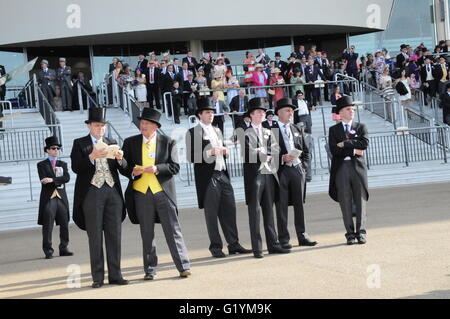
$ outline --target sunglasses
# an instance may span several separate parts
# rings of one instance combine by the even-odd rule
[[[58,147],[50,147],[51,150],[59,150],[62,148]]]

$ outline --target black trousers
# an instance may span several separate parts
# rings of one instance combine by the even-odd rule
[[[277,236],[275,228],[273,208],[274,200],[274,177],[270,174],[262,174],[260,171],[255,177],[248,200],[248,207],[251,241],[253,252],[262,252],[262,241],[260,229],[260,217],[262,212],[266,241],[268,250],[278,246]]]
[[[222,115],[218,115],[220,116],[215,116],[213,120],[212,125],[219,128],[221,131],[223,136],[224,132],[224,116]]]
[[[276,206],[278,235],[278,238],[281,245],[289,243],[290,237],[288,230],[288,218],[289,194],[291,194],[291,199],[294,209],[294,222],[298,240],[300,241],[309,238],[305,229],[305,223],[303,201],[303,194],[305,182],[305,173],[300,164],[295,167],[287,166],[283,166],[279,174],[280,189],[279,196],[279,201]]]
[[[437,84],[435,80],[431,80],[424,83],[428,83],[429,86],[427,87],[423,85],[422,88],[423,88],[425,103],[425,105],[428,105],[427,99],[427,95],[431,96],[429,97],[431,98],[435,97],[437,89]]]
[[[154,227],[156,217],[159,217],[166,241],[172,257],[178,271],[182,272],[190,269],[190,264],[188,256],[188,252],[182,235],[181,228],[178,220],[176,207],[164,191],[153,194],[149,188],[145,194],[134,190],[134,198],[136,206],[136,211],[139,221],[143,246],[144,273],[155,275],[158,261],[156,252],[155,235]]]
[[[238,245],[238,234],[236,222],[236,206],[235,202],[234,191],[229,179],[222,170],[222,172],[215,171],[207,188],[204,199],[204,210],[207,229],[210,242],[209,250],[213,253],[222,250],[223,246],[219,231],[218,222],[219,220],[225,239],[228,244],[228,248],[232,249]]]
[[[52,255],[54,251],[52,247],[52,232],[56,218],[60,224],[60,241],[59,250],[62,251],[66,250],[69,242],[69,235],[68,224],[69,222],[67,214],[67,208],[61,199],[56,197],[49,200],[46,206],[44,215],[43,216],[43,225],[42,229],[43,243],[43,250],[45,255]]]
[[[100,188],[91,185],[85,198],[83,205],[87,233],[89,241],[89,246],[91,270],[93,281],[104,281],[104,265],[103,242],[103,235],[105,239],[105,242],[109,280],[118,280],[122,278],[120,262],[121,254],[121,229],[123,205],[123,201],[115,187],[110,187],[106,183]]]
[[[149,102],[149,106],[152,108],[154,108],[154,104],[153,100],[155,100],[156,107],[159,111],[161,109],[160,96],[160,91],[158,86],[156,83],[150,84],[152,83],[147,83],[147,99]]]

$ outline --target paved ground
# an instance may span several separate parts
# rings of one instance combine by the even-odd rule
[[[450,222],[449,203],[450,183],[379,189],[372,190],[368,210],[368,244],[360,246],[345,246],[344,233],[338,205],[330,200],[326,194],[310,195],[306,207],[309,232],[319,245],[311,248],[295,247],[290,255],[268,255],[259,261],[248,255],[228,257],[220,260],[211,258],[207,249],[208,243],[203,215],[196,209],[180,210],[180,216],[192,263],[192,276],[188,279],[179,279],[165,244],[160,227],[158,227],[157,239],[160,261],[157,278],[153,281],[143,281],[140,234],[138,227],[126,221],[123,228],[123,249],[122,263],[124,276],[131,281],[129,286],[120,287],[107,285],[100,289],[89,288],[91,283],[86,234],[75,227],[71,227],[71,248],[76,254],[72,257],[58,257],[51,260],[42,259],[40,228],[0,233],[0,298],[450,298],[450,248],[449,244]],[[239,204],[238,223],[241,241],[245,246],[250,247],[246,206]],[[66,280],[68,275],[67,268],[70,264],[78,264],[81,268],[81,288],[68,288]],[[53,238],[59,238],[56,230]]]

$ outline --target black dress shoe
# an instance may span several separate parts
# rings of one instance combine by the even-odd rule
[[[227,256],[221,251],[214,251],[216,252],[212,252],[212,257],[217,258],[223,258]]]
[[[281,247],[285,249],[292,249],[293,246],[291,244],[287,243],[288,244],[282,244]]]
[[[360,244],[366,244],[367,242],[365,235],[366,234],[359,234],[356,239],[357,239],[359,245]]]
[[[317,245],[317,242],[316,241],[312,241],[309,239],[303,239],[299,241],[299,246],[313,246]]]
[[[280,246],[278,247],[274,247],[268,250],[269,254],[284,254],[292,252],[288,249],[283,248]]]
[[[153,280],[154,279],[154,275],[152,274],[145,274],[144,279],[145,280]]]
[[[246,249],[243,247],[239,245],[234,248],[229,248],[229,255],[238,254],[247,254],[252,253],[252,250]]]
[[[61,256],[72,256],[74,255],[73,252],[72,252],[68,250],[63,250],[65,251],[60,251],[59,254]]]
[[[45,255],[45,259],[52,259],[53,257],[53,255]]]
[[[264,254],[261,252],[253,252],[254,257],[257,258],[264,258]]]
[[[129,281],[122,278],[121,279],[115,280],[111,280],[110,279],[109,284],[120,285],[128,285],[129,283]]]
[[[103,282],[94,281],[91,286],[93,288],[99,288],[103,286]]]
[[[347,239],[347,245],[352,245],[356,244],[356,239],[354,237],[350,237],[348,238]]]

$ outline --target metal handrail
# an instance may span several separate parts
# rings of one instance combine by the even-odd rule
[[[14,126],[14,120],[12,108],[12,103],[10,101],[6,100],[2,101],[1,99],[0,101],[0,105],[3,104],[9,105],[10,115],[11,119],[10,117],[11,123],[11,128],[15,127]],[[5,115],[2,111],[3,115],[4,117]],[[2,109],[5,110],[5,108]],[[5,119],[4,122],[6,122]],[[3,128],[5,128],[4,126]]]

